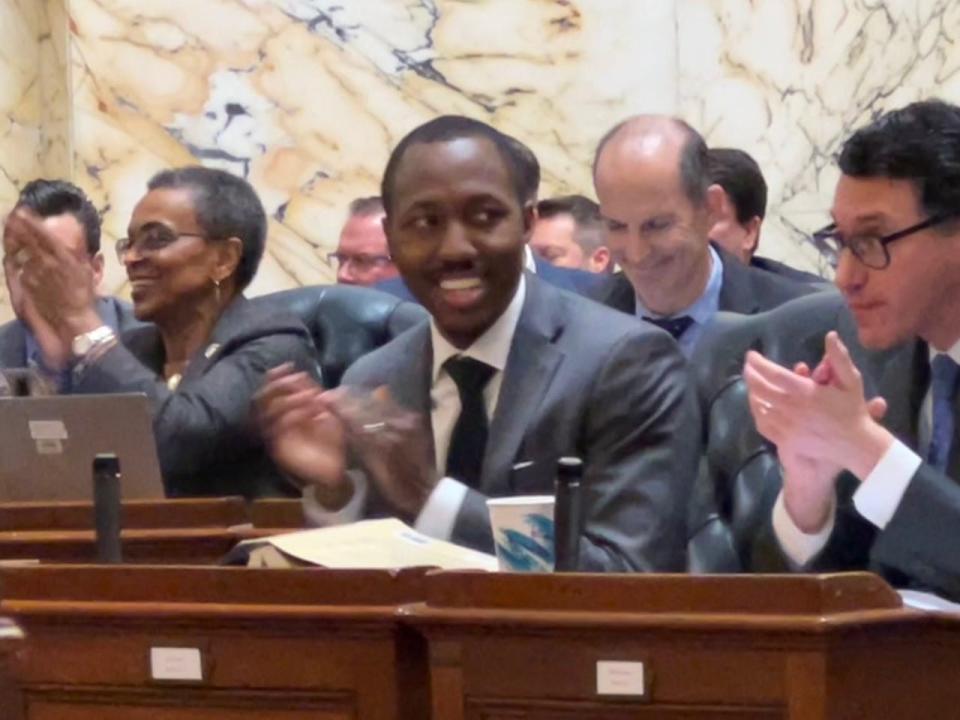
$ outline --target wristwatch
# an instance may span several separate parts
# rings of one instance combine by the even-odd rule
[[[95,346],[108,340],[114,337],[114,332],[108,325],[103,325],[85,333],[80,334],[74,337],[71,343],[71,350],[75,359],[81,359],[87,355]]]

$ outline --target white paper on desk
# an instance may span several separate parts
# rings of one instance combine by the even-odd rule
[[[10,640],[15,639],[21,639],[24,637],[23,633],[18,626],[11,621],[0,617],[0,639]]]
[[[898,590],[905,606],[910,608],[937,612],[960,613],[960,604],[945,599],[937,595],[931,593],[906,589]]]
[[[345,568],[388,569],[417,566],[431,566],[443,569],[478,569],[494,571],[498,568],[497,557],[422,535],[395,518],[361,521],[345,525],[322,528],[274,536],[264,539],[283,552],[305,562],[331,568]]]

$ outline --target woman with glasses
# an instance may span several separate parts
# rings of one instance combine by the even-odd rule
[[[49,324],[72,357],[74,393],[145,392],[154,403],[154,431],[168,495],[297,495],[297,490],[282,477],[267,456],[251,413],[251,400],[267,369],[285,363],[314,373],[316,366],[310,334],[298,319],[263,310],[246,300],[242,293],[255,274],[264,251],[268,221],[256,193],[247,182],[223,171],[200,167],[189,167],[157,173],[148,184],[148,191],[134,209],[127,236],[117,242],[117,254],[127,271],[136,318],[149,324],[118,337],[97,315],[90,268],[63,250],[30,212],[18,210],[8,219],[4,240],[6,253],[18,264],[21,282],[45,322]]]

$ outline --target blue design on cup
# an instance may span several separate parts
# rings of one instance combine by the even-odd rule
[[[540,513],[529,513],[523,517],[527,533],[512,529],[504,529],[500,531],[500,537],[497,543],[497,553],[510,570],[522,572],[552,572],[555,563],[554,552],[554,519]]]

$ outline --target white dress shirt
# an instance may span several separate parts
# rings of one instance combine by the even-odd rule
[[[432,317],[430,323],[433,362],[431,380],[431,424],[433,428],[436,468],[445,468],[452,432],[462,409],[456,384],[443,366],[448,359],[457,355],[471,357],[496,369],[483,391],[488,418],[493,418],[496,407],[504,371],[525,298],[525,280],[522,274],[517,289],[508,307],[487,331],[468,348],[459,350],[443,337]],[[433,490],[415,522],[414,528],[425,535],[446,540],[452,536],[454,524],[468,489],[464,484],[452,478],[444,476]],[[305,515],[312,523],[323,526],[356,521],[361,515],[367,492],[366,479],[362,473],[351,472],[350,476],[354,484],[354,495],[345,507],[335,512],[328,511],[317,501],[311,487],[304,490],[304,503]]]
[[[895,513],[913,477],[923,461],[920,455],[896,438],[884,455],[854,493],[853,498],[854,505],[859,514],[881,530],[885,528]],[[835,507],[831,512],[829,521],[819,533],[808,534],[799,529],[785,509],[782,490],[774,506],[773,515],[773,528],[781,547],[789,560],[798,566],[803,566],[824,548],[833,530],[835,519]],[[919,446],[923,448],[928,446],[932,432],[932,391],[928,389],[923,400],[920,413],[918,433]],[[960,340],[945,352],[956,362],[960,364]],[[931,363],[940,352],[931,347],[929,359]]]

